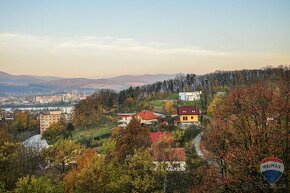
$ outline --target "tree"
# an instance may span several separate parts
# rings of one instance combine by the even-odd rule
[[[61,184],[55,184],[49,179],[45,177],[41,177],[37,178],[36,176],[25,176],[27,177],[20,178],[16,184],[16,187],[15,192],[18,193],[61,193],[63,192],[63,188]]]
[[[268,85],[261,83],[251,87],[242,89],[237,89],[231,92],[224,102],[216,111],[214,118],[212,118],[211,123],[205,130],[203,143],[207,153],[207,158],[214,161],[220,172],[221,181],[216,186],[224,192],[243,191],[243,185],[247,184],[252,187],[251,192],[259,192],[258,184],[266,186],[267,184],[260,174],[258,168],[262,159],[272,156],[276,156],[284,160],[288,159],[289,155],[285,154],[289,148],[289,126],[287,126],[289,121],[289,106],[288,92],[283,92],[289,88],[278,84]],[[277,184],[289,186],[289,174],[286,168],[285,175]],[[270,191],[277,191],[274,186]],[[279,143],[273,143],[273,141],[279,141]],[[286,166],[290,163],[285,162]]]
[[[69,140],[59,140],[54,145],[48,146],[50,147],[45,150],[45,156],[48,161],[48,165],[51,169],[51,167],[58,169],[60,173],[60,177],[62,178],[66,172],[70,169],[71,169],[73,163],[75,163],[77,156],[80,155],[82,149],[80,145],[73,142]]]
[[[176,107],[175,109],[173,101],[166,101],[163,106],[163,110],[167,113],[171,115],[174,114],[176,114]]]
[[[22,144],[20,144],[17,149],[17,162],[23,174],[29,176],[36,175],[37,171],[41,170],[40,169],[39,167],[40,165],[44,166],[45,164],[45,162],[42,150],[38,147],[27,147]]]
[[[173,138],[176,146],[182,146],[183,143],[184,145],[184,141],[185,131],[183,130],[176,130],[173,134]]]
[[[149,130],[146,128],[141,126],[139,121],[136,119],[132,119],[128,126],[124,129],[120,130],[119,134],[116,137],[116,146],[118,147],[116,150],[120,161],[124,161],[127,157],[133,156],[135,150],[143,149],[147,147],[149,147],[150,143],[149,134]]]
[[[209,105],[207,109],[207,115],[212,116],[213,116],[216,110],[223,101],[224,100],[224,96],[222,95],[218,95],[220,96],[216,96]]]
[[[0,125],[0,146],[4,145],[5,142],[10,142],[11,140],[12,135],[11,137],[11,135],[5,127],[6,126],[2,125],[4,126]]]
[[[113,111],[117,101],[118,94],[115,91],[106,89],[103,89],[99,91],[88,97],[84,100],[82,100],[75,106],[73,119],[73,123],[76,127],[80,127],[81,129],[85,129],[88,127],[86,126],[91,126],[95,125],[101,121],[106,119],[110,116],[106,113]]]
[[[128,97],[125,101],[125,105],[129,107],[130,108],[132,108],[135,103],[135,101],[133,97]]]
[[[149,102],[144,100],[145,101],[140,101],[142,102],[138,103],[139,108],[138,109],[139,111],[146,110],[152,110],[153,106],[152,108],[151,102],[150,104]]]
[[[124,187],[126,178],[124,178],[123,172],[122,168],[120,164],[115,164],[114,160],[110,159],[107,163],[104,155],[99,155],[95,152],[90,149],[86,149],[77,159],[77,167],[69,172],[64,178],[66,187],[66,192],[69,193],[77,192],[82,193],[90,193],[101,192],[105,193],[118,192],[123,192]]]
[[[24,112],[18,112],[15,117],[14,124],[17,130],[20,130],[18,131],[28,129],[29,125],[29,118],[28,113]]]
[[[60,122],[56,123],[51,124],[49,128],[43,133],[43,137],[50,143],[53,143],[61,139],[67,138],[68,132],[66,130],[67,128],[65,124]]]
[[[0,146],[0,184],[2,187],[0,189],[10,190],[14,187],[15,183],[20,176],[21,174],[19,165],[17,163],[17,152],[18,144],[17,144],[10,142],[5,142],[4,144]]]
[[[72,137],[72,133],[75,129],[73,124],[70,122],[67,124],[66,130],[66,134],[65,137],[68,138],[68,137]]]
[[[152,160],[151,156],[148,150],[143,150],[139,151],[136,151],[132,157],[128,159],[127,164],[128,185],[130,192],[146,193],[149,192],[161,192],[163,187],[163,180],[164,173],[159,173],[159,176],[155,169],[155,165]]]

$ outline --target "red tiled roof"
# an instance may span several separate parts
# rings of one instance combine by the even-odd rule
[[[183,148],[164,148],[166,149],[161,149],[158,151],[153,151],[153,149],[151,149],[151,154],[154,161],[186,161],[186,156],[185,149]],[[162,152],[159,151],[163,150],[162,151]]]
[[[154,143],[158,141],[159,140],[164,136],[172,137],[172,133],[170,132],[151,132],[150,135],[150,139],[152,143]]]
[[[178,106],[177,112],[178,110],[178,115],[199,115],[200,113],[199,108],[196,106],[180,106],[179,108]]]
[[[160,118],[153,113],[153,112],[148,111],[144,111],[142,112],[138,112],[136,116],[138,116],[142,118],[144,120],[149,120],[156,119]]]

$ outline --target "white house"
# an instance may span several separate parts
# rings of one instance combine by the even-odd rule
[[[202,93],[202,91],[195,91],[193,92],[179,92],[179,99],[183,101],[191,101],[200,100],[200,97]]]
[[[137,113],[118,113],[118,126],[122,127],[126,127],[130,122],[132,119],[136,114]]]
[[[176,171],[177,171],[181,172],[186,170],[186,160],[185,149],[183,148],[170,148],[163,151],[155,151],[151,150],[152,157],[155,165],[155,170],[157,170],[160,165],[164,166],[165,165],[167,171],[171,172]]]

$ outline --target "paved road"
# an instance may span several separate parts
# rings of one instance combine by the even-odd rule
[[[193,143],[194,141],[194,145],[196,152],[196,153],[199,157],[204,158],[204,156],[200,148],[200,144],[202,135],[203,135],[203,131],[195,137]]]

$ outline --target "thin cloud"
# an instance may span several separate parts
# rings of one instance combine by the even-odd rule
[[[130,38],[117,38],[109,36],[102,37],[96,36],[87,36],[70,39],[68,38],[53,38],[45,36],[36,36],[17,34],[0,34],[0,46],[18,47],[33,48],[38,47],[47,48],[49,52],[55,53],[60,52],[77,51],[82,52],[82,50],[87,52],[88,50],[93,51],[103,50],[104,51],[124,51],[143,52],[151,54],[189,54],[207,56],[224,56],[229,55],[229,53],[211,50],[202,49],[195,47],[174,47],[169,45],[163,44],[157,42],[143,43]]]
[[[103,37],[95,36],[86,36],[74,38],[62,37],[63,38],[54,37],[7,33],[5,34],[0,34],[0,71],[20,74],[49,75],[71,77],[84,77],[109,76],[123,74],[167,73],[190,72],[200,74],[217,70],[241,69],[246,68],[259,68],[268,65],[274,65],[289,64],[290,60],[290,55],[270,53],[249,53],[227,52],[202,48],[195,46],[179,46],[157,42],[143,42],[128,38],[119,38],[108,36]]]

